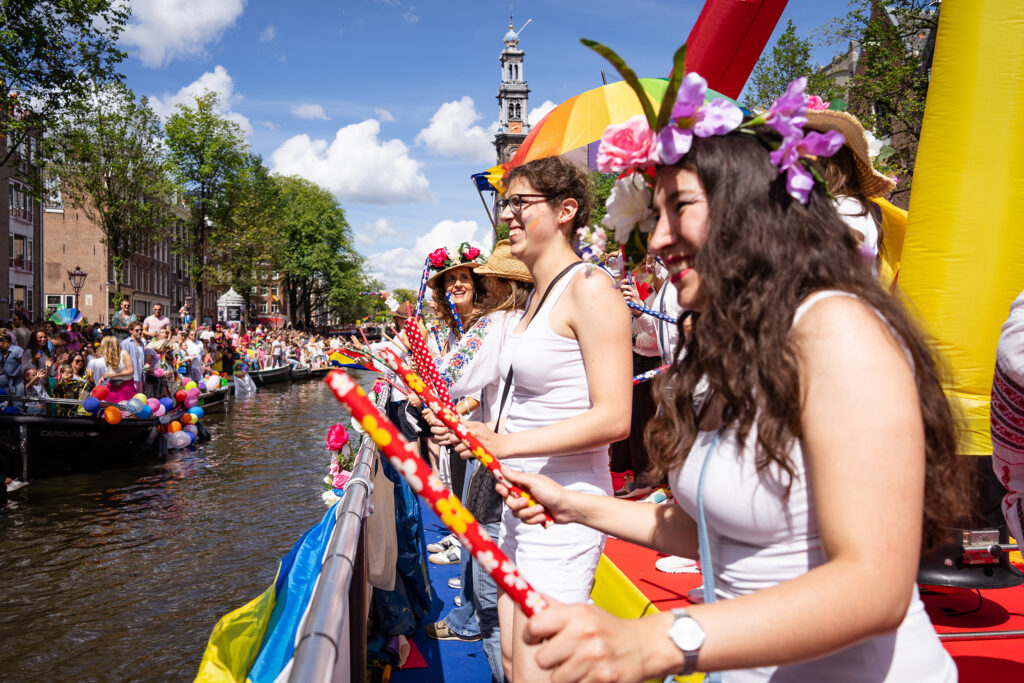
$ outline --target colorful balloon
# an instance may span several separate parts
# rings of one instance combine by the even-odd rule
[[[83,402],[83,408],[86,412],[94,414],[99,411],[100,407],[100,400],[94,396],[88,396]]]
[[[107,406],[103,412],[104,418],[106,422],[112,425],[118,424],[122,419],[122,412],[115,406]]]
[[[91,395],[100,401],[104,400],[108,397],[109,393],[109,388],[105,385],[98,385],[92,390]]]
[[[170,422],[167,426],[168,432],[173,433],[179,432],[182,428],[182,424],[176,420]]]

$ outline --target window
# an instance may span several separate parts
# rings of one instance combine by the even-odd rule
[[[64,308],[74,308],[74,294],[47,294],[45,297],[46,314],[51,314],[63,305]]]
[[[279,290],[278,286],[273,286],[271,289],[271,295],[276,296],[280,295],[279,294]]]
[[[266,302],[261,302],[259,305],[259,311],[261,314],[265,314],[269,311],[267,311],[267,306]]]
[[[272,304],[271,308],[271,312],[276,313],[280,312],[279,311],[279,306],[276,302]]]
[[[31,196],[26,192],[23,186],[19,183],[12,181],[9,184],[9,213],[10,217],[17,218],[24,221],[32,222],[33,218],[33,207],[34,203]]]
[[[33,268],[32,257],[32,240],[24,236],[15,234],[9,236],[9,267],[22,272],[32,272]]]

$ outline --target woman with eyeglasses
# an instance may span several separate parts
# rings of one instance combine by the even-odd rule
[[[578,228],[588,225],[592,203],[586,172],[557,158],[546,158],[513,169],[507,178],[508,190],[500,205],[500,220],[509,226],[510,253],[526,265],[536,286],[523,316],[506,339],[498,368],[514,387],[499,413],[507,418],[497,424],[469,423],[470,428],[507,469],[546,474],[570,490],[611,496],[608,446],[629,434],[630,422],[632,357],[629,312],[614,282],[606,273],[584,264],[569,243]],[[606,536],[580,524],[557,525],[547,529],[522,523],[506,507],[500,524],[499,545],[537,590],[565,603],[587,603]],[[535,662],[536,645],[527,645],[522,635],[527,618],[508,596],[501,593],[498,603],[504,672],[513,680],[543,681],[550,677]]]

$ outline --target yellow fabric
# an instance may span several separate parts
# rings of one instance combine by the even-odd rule
[[[195,681],[199,683],[244,683],[254,662],[276,600],[275,591],[276,579],[265,592],[245,605],[229,613],[220,619],[213,629],[201,662]]]
[[[895,206],[883,198],[873,198],[872,201],[881,209],[882,223],[882,256],[879,271],[879,279],[882,286],[888,291],[893,291],[897,282],[906,232],[908,212]]]
[[[657,608],[606,555],[602,554],[596,571],[591,596],[595,604],[616,617],[627,619],[635,619],[647,615],[659,613]],[[696,673],[686,677],[675,676],[674,680],[680,683],[697,683],[704,680],[703,673]]]
[[[990,455],[989,403],[997,340],[1010,305],[1024,284],[1024,232],[1020,217],[1024,202],[1024,128],[1019,121],[1024,105],[1024,3],[999,0],[954,0],[943,3],[911,198],[909,217],[898,282],[952,373],[946,392],[967,421],[961,437],[961,454]]]

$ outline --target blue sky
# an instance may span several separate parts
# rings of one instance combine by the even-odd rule
[[[508,3],[452,0],[416,4],[400,0],[314,1],[283,3],[264,0],[129,0],[134,14],[121,42],[130,55],[122,66],[128,85],[166,117],[177,104],[209,89],[220,93],[222,113],[242,125],[251,146],[273,171],[301,175],[332,190],[344,206],[360,252],[369,258],[370,268],[390,287],[415,287],[426,251],[467,240],[489,247],[491,227],[468,176],[494,164],[493,129],[497,119],[498,58],[508,23]],[[616,49],[641,76],[667,76],[671,55],[687,36],[701,8],[702,2],[519,0],[513,8],[516,29],[532,17],[519,42],[525,52],[524,73],[530,88],[530,119],[554,105],[599,84],[602,67],[615,79],[604,60],[578,43],[580,37],[594,38]],[[804,37],[847,9],[846,0],[790,0],[768,48],[790,18]],[[837,50],[826,46],[815,57],[825,64]]]

